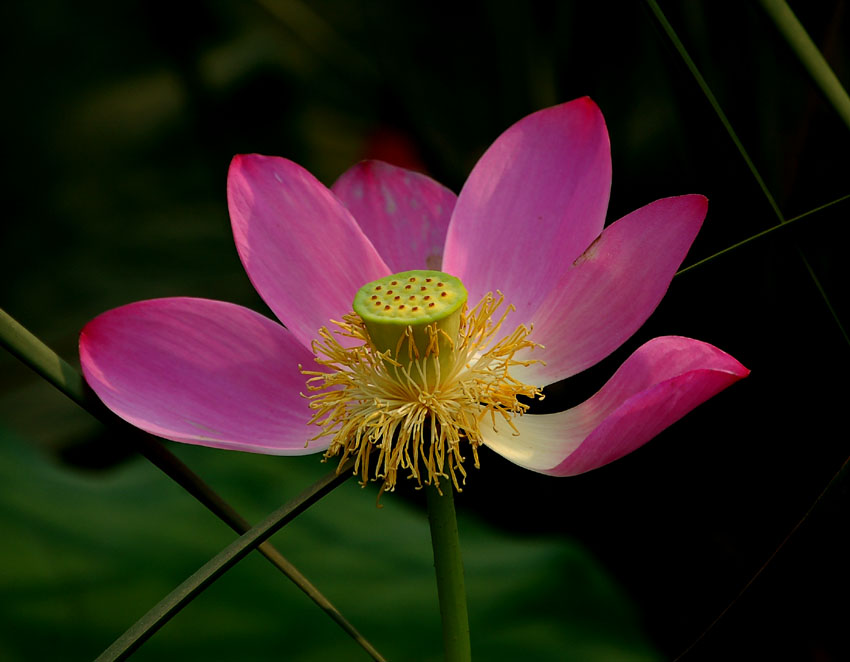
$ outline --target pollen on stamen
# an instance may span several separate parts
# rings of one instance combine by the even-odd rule
[[[326,436],[332,438],[324,459],[337,458],[342,466],[350,457],[356,460],[355,470],[364,485],[371,480],[383,481],[380,492],[393,491],[403,470],[420,486],[433,483],[439,491],[446,480],[450,487],[460,491],[465,480],[464,455],[471,454],[474,465],[478,467],[478,452],[488,429],[498,423],[517,431],[511,419],[526,412],[529,406],[517,396],[530,398],[543,397],[539,389],[522,383],[511,374],[510,368],[537,362],[516,354],[536,347],[529,337],[530,330],[522,325],[509,334],[497,334],[512,306],[503,308],[503,298],[487,294],[473,310],[460,309],[460,327],[449,336],[437,321],[421,325],[415,320],[429,317],[458,299],[457,284],[445,277],[445,284],[453,296],[439,305],[430,300],[426,306],[385,305],[383,311],[404,310],[398,317],[364,308],[374,287],[364,288],[358,313],[344,316],[337,335],[363,340],[363,344],[343,348],[332,333],[323,327],[313,345],[321,371],[300,369],[308,378],[311,421],[321,429],[314,439]],[[399,342],[375,346],[367,326],[367,315],[398,327]],[[411,272],[395,276],[407,281]]]

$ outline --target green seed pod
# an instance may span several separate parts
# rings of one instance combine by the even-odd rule
[[[352,308],[363,320],[373,345],[380,352],[391,351],[390,356],[409,370],[411,377],[421,382],[423,370],[427,375],[425,379],[429,387],[437,386],[435,359],[443,374],[453,366],[452,353],[458,337],[463,309],[467,299],[467,292],[460,280],[441,271],[414,270],[391,275],[366,284],[356,293]],[[419,367],[413,364],[418,360]]]

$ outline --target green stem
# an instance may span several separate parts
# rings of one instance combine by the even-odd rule
[[[780,222],[784,222],[785,218],[771,193],[723,110],[713,92],[699,70],[672,26],[661,9],[656,0],[646,0],[646,2],[699,86],[735,145],[761,190]]]
[[[446,662],[469,662],[471,658],[470,637],[463,569],[456,516],[453,499],[453,488],[450,482],[442,494],[432,485],[427,487],[428,518],[430,526],[436,576]]]
[[[781,224],[786,224],[787,220],[780,209],[743,145],[735,132],[713,93],[688,53],[672,26],[655,0],[646,0],[649,7],[672,42],[718,116],[761,189]],[[850,343],[850,336],[838,318],[832,305],[809,263],[805,259],[801,251],[806,268],[809,272],[831,315],[836,322],[844,338]],[[774,2],[765,2],[766,9],[776,8],[780,4],[778,0]],[[835,83],[838,87],[842,95],[846,96],[836,78]],[[802,32],[802,28],[791,13],[791,17]],[[787,23],[787,15],[782,14]],[[827,66],[824,61],[823,66]]]
[[[850,128],[850,98],[833,71],[802,25],[784,0],[760,0],[762,7],[775,24],[777,28],[846,125]]]
[[[769,556],[753,576],[746,583],[736,596],[698,637],[682,652],[672,662],[679,662],[686,658],[690,659],[689,653],[698,646],[726,615],[744,596],[794,537],[799,535],[802,528],[813,520],[813,514],[822,507],[825,502],[841,493],[838,488],[842,487],[846,488],[845,482],[850,468],[850,457],[848,457],[803,516],[794,526],[779,545]]]
[[[2,309],[0,309],[0,345],[50,383],[72,400],[97,418],[107,415],[107,410],[98,399],[88,392],[81,374],[54,352],[50,348]]]
[[[44,343],[0,308],[0,346],[2,346],[101,422],[122,429],[125,437],[144,457],[176,482],[221,520],[237,533],[244,534],[251,528],[249,523],[196,474],[156,439],[128,425],[105,407],[87,385],[81,374],[54,352]],[[310,581],[270,543],[264,542],[257,548],[267,559],[323,610],[376,661],[381,662],[385,659]]]
[[[338,472],[332,471],[299,495],[269,515],[261,522],[248,530],[209,561],[162,600],[138,621],[97,658],[96,662],[114,662],[126,659],[159,629],[227,571],[284,526],[350,477],[355,462],[349,460]]]
[[[746,245],[756,240],[780,230],[787,229],[795,222],[805,218],[817,212],[850,199],[850,194],[830,202],[803,213],[782,223],[780,223],[747,238],[690,265],[679,270],[674,276],[680,276],[696,268],[704,265],[723,255]]]
[[[830,314],[837,325],[845,341],[850,345],[850,336],[841,321],[834,307],[828,298],[825,290],[809,261],[799,248],[797,250],[814,284],[824,301]]]

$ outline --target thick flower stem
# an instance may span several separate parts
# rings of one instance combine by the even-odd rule
[[[463,569],[456,516],[453,499],[453,486],[449,484],[444,487],[442,495],[433,485],[427,487],[428,514],[432,540],[446,662],[469,662],[471,658],[471,648]]]

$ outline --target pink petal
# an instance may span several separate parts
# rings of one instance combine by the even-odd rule
[[[749,373],[736,359],[709,344],[683,337],[668,336],[653,339],[634,352],[599,392],[577,407],[556,414],[528,415],[513,419],[520,435],[514,437],[505,424],[496,432],[483,429],[486,445],[516,464],[543,473],[558,476],[575,475],[603,466],[635,450],[700,404]]]
[[[699,195],[688,195],[658,200],[629,214],[608,227],[573,264],[532,317],[534,327],[531,339],[545,347],[533,354],[547,363],[517,369],[515,376],[529,383],[548,384],[580,372],[607,356],[635,332],[657,307],[698,232],[707,211],[707,199]],[[510,328],[516,326],[510,316]]]
[[[317,335],[317,330],[351,310],[354,295],[363,284],[389,274],[389,269],[343,204],[308,172],[296,164],[283,158],[254,155],[239,155],[232,160],[228,176],[228,200],[234,236],[238,252],[252,283],[271,309],[306,348]]]
[[[84,377],[107,407],[129,423],[157,436],[192,444],[262,453],[292,455],[314,453],[327,448],[327,442],[307,442],[316,432],[306,424],[311,414],[302,392],[306,382],[297,365],[313,366],[313,356],[285,328],[246,308],[224,302],[189,298],[172,298],[138,302],[105,312],[87,324],[80,336],[80,354]]]
[[[535,311],[562,274],[602,230],[611,184],[610,146],[603,117],[595,103],[587,97],[539,111],[517,122],[498,138],[477,163],[461,192],[449,227],[442,269],[464,280],[472,306],[487,292],[499,289],[518,310],[516,319],[525,320]]]
[[[444,242],[449,220],[456,201],[454,193],[425,175],[378,161],[364,161],[352,167],[341,176],[331,188],[349,210],[389,267],[394,272],[416,269],[440,269]]]

